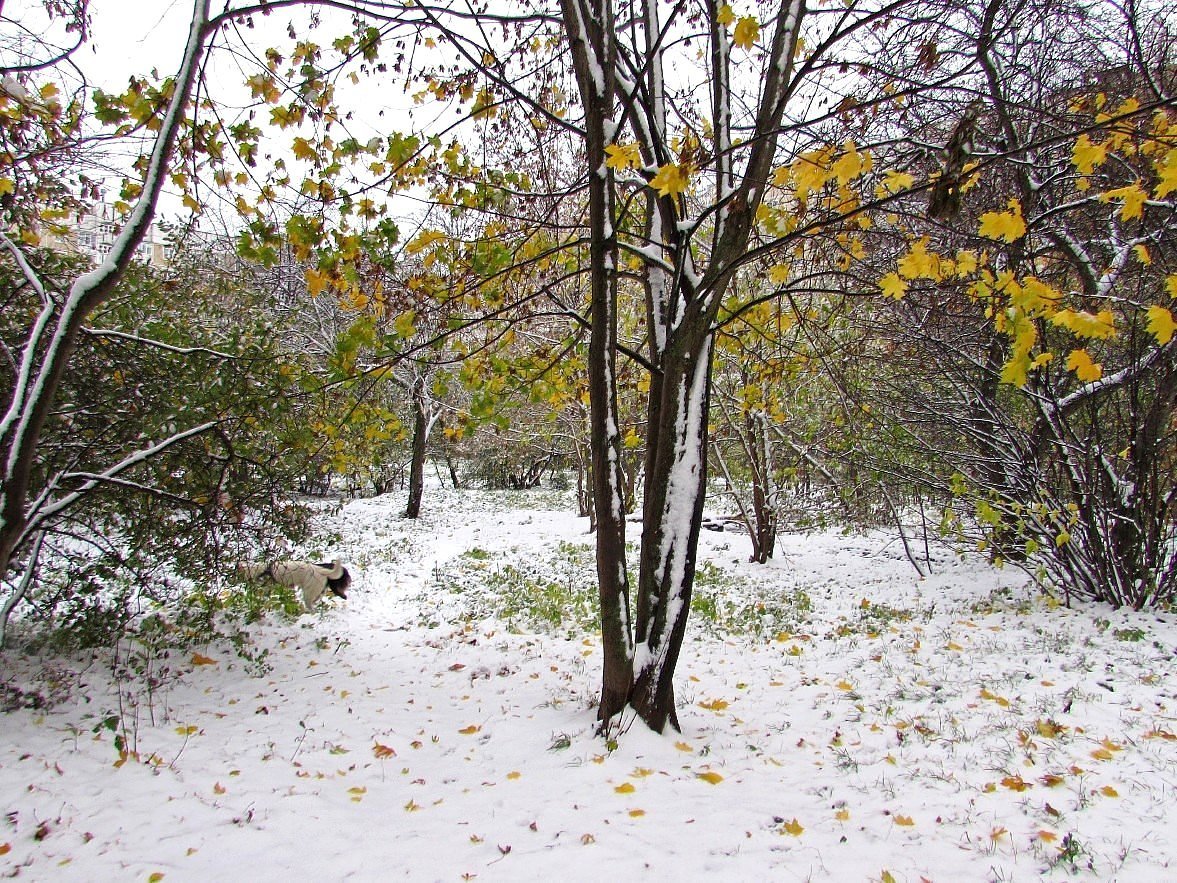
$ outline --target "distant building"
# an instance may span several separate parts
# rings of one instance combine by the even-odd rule
[[[69,250],[89,256],[95,265],[102,263],[106,258],[122,225],[123,218],[113,204],[96,203],[86,211],[76,215],[67,236],[57,241]],[[136,251],[136,259],[155,267],[167,266],[170,256],[169,249],[156,225],[152,224]]]

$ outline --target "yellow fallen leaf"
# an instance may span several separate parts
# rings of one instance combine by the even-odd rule
[[[717,784],[723,781],[723,776],[716,772],[712,771],[708,771],[696,774],[697,778],[704,780],[711,784]]]
[[[191,660],[192,664],[200,666],[209,665],[214,665],[218,664],[216,660],[197,652],[193,654]]]
[[[1015,776],[1006,776],[1001,780],[1001,784],[1008,789],[1018,792],[1022,792],[1029,789],[1031,785],[1023,780],[1020,775]]]
[[[790,822],[785,822],[782,826],[782,831],[798,838],[805,830],[796,818],[793,818]]]
[[[512,771],[507,774],[506,778],[509,780],[516,780],[521,778],[521,773],[517,771]]]
[[[639,767],[634,769],[631,775],[637,778],[643,778],[648,777],[654,773],[653,769]]]
[[[850,813],[848,809],[840,809],[835,814],[835,820],[842,822],[848,821],[850,817]]]
[[[951,641],[946,644],[946,649],[953,651],[962,651],[964,648],[960,645]]]
[[[835,685],[839,690],[844,691],[852,691],[854,688],[852,684],[844,680],[840,680]]]
[[[693,747],[689,744],[683,741],[676,741],[675,744],[675,748],[680,751],[687,752],[693,752]]]
[[[1113,787],[1109,785],[1106,785],[1100,788],[1100,793],[1107,797],[1114,798],[1119,797],[1118,791]]]
[[[1100,748],[1092,751],[1090,756],[1095,759],[1103,761],[1108,761],[1113,759],[1113,753],[1105,748]]]
[[[1058,835],[1051,831],[1043,829],[1037,833],[1037,839],[1047,843],[1055,842],[1058,838]]]
[[[896,825],[908,827],[915,825],[915,822],[911,816],[895,815],[894,820]]]
[[[718,712],[728,708],[729,704],[727,701],[720,699],[716,699],[708,702],[704,701],[698,702],[699,706],[705,709]]]
[[[187,726],[179,726],[175,728],[175,732],[179,735],[184,736],[189,736],[195,734],[200,730],[196,725],[189,725]]]
[[[1066,781],[1062,776],[1055,774],[1046,774],[1039,780],[1048,787],[1059,787]]]
[[[1036,721],[1036,732],[1041,736],[1045,738],[1056,739],[1066,728],[1050,720],[1040,720]]]
[[[629,810],[628,815],[635,818],[643,816],[646,814],[645,810],[638,808]]]
[[[992,843],[996,843],[1002,839],[1009,832],[1004,826],[999,826],[992,829],[989,836]]]
[[[396,752],[392,747],[379,743],[375,743],[373,750],[375,757],[382,759],[390,758],[396,756]]]
[[[614,788],[615,792],[623,794],[627,794],[635,792],[636,788],[631,782],[626,782],[619,785]]]
[[[471,735],[476,733],[481,730],[481,726],[477,725],[471,725],[466,727],[459,730],[458,733],[465,735]]]

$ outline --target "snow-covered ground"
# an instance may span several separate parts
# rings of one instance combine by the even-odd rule
[[[5,683],[70,697],[47,709],[19,709],[0,718],[0,873],[38,880],[603,880],[647,872],[671,880],[981,881],[1026,879],[1156,881],[1177,879],[1177,699],[1174,682],[1177,621],[1169,614],[1057,609],[1032,593],[1019,573],[933,549],[933,575],[921,581],[891,536],[826,533],[784,537],[774,563],[750,565],[746,536],[704,532],[700,597],[677,674],[682,733],[659,737],[635,725],[612,742],[593,734],[600,654],[582,598],[591,591],[590,536],[556,496],[432,490],[418,523],[400,519],[401,498],[354,501],[326,519],[319,551],[344,555],[356,576],[351,598],[290,623],[271,619],[254,629],[265,672],[218,644],[170,661],[184,672],[151,690],[124,681],[122,707],[105,661],[59,662],[47,673],[10,651],[0,658]],[[138,757],[120,763],[109,721],[116,714]]]

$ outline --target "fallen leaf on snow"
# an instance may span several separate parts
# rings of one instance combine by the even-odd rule
[[[696,774],[697,778],[701,779],[711,784],[717,784],[723,781],[723,776],[716,772],[712,771],[708,771]]]
[[[197,652],[193,654],[191,660],[192,664],[199,666],[212,665],[218,664],[216,660]]]
[[[787,833],[792,836],[799,837],[805,829],[795,817],[791,821],[783,823],[781,828],[782,832]]]

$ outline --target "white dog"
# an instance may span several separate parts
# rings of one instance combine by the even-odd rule
[[[300,592],[304,609],[309,613],[325,592],[329,590],[336,596],[346,599],[346,592],[351,580],[348,570],[338,560],[325,564],[296,560],[285,560],[267,564],[238,564],[238,570],[245,579],[255,579],[266,577]]]

